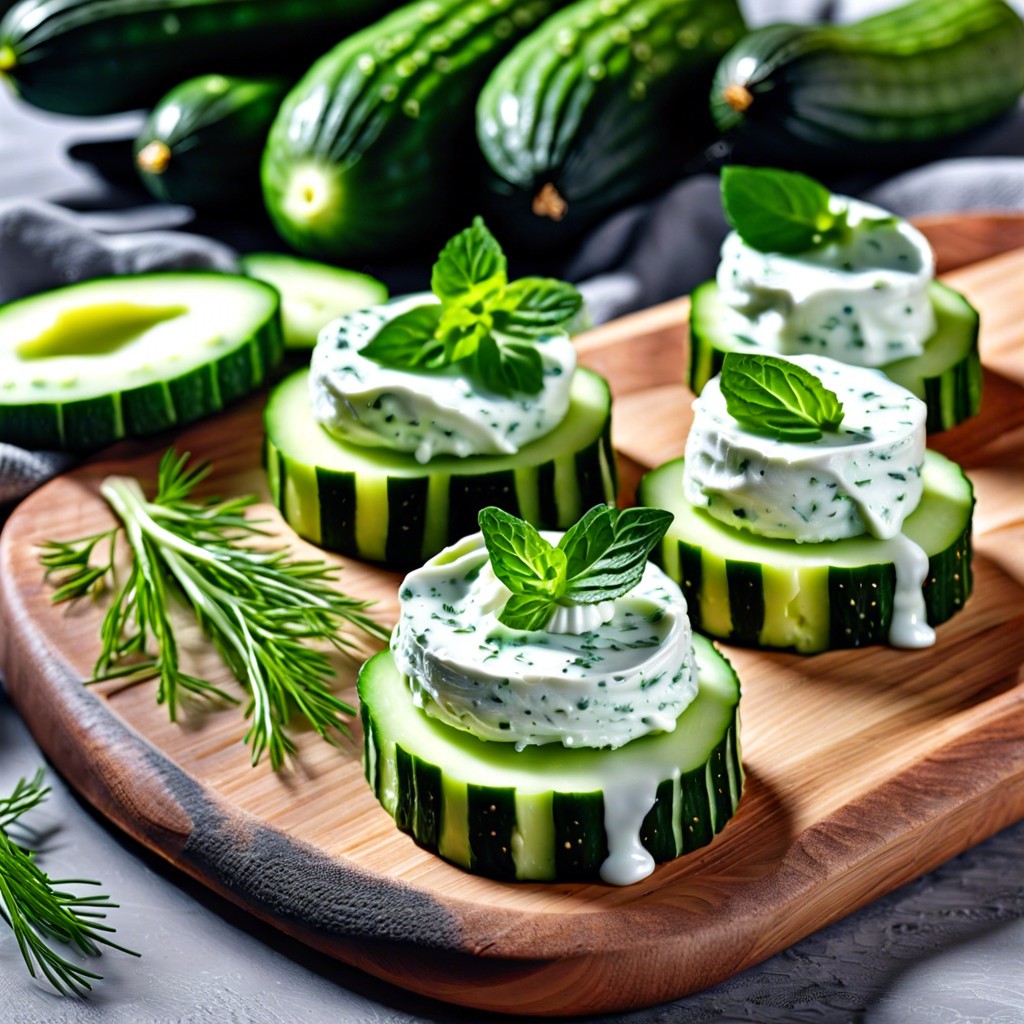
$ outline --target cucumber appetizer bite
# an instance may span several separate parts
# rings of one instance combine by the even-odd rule
[[[821,356],[774,356],[729,352],[720,376],[710,380],[696,403],[684,458],[665,464],[643,478],[637,497],[640,505],[670,509],[677,517],[654,557],[683,588],[695,629],[733,643],[809,653],[881,643],[913,649],[935,643],[934,627],[961,609],[971,591],[972,486],[958,466],[924,447],[925,404],[875,369],[851,366]]]
[[[720,370],[724,353],[767,351],[785,355],[814,353],[858,366],[876,367],[927,404],[927,432],[951,428],[979,411],[982,375],[978,349],[979,315],[963,296],[934,280],[934,258],[926,239],[912,225],[873,205],[831,194],[817,182],[798,173],[733,166],[722,170],[722,201],[727,218],[734,229],[725,240],[716,280],[697,287],[692,296],[689,384],[696,394]]]
[[[386,811],[423,847],[470,871],[505,880],[602,881],[622,886],[646,878],[657,864],[708,844],[736,810],[743,784],[738,728],[739,683],[732,669],[707,641],[692,636],[684,598],[676,585],[646,559],[672,519],[670,513],[651,509],[614,510],[600,504],[563,534],[542,532],[494,507],[479,513],[479,532],[446,549],[406,577],[400,589],[401,613],[388,650],[366,663],[359,678],[366,778]]]
[[[90,451],[126,437],[146,435],[208,415],[261,386],[283,355],[277,291],[266,284],[240,276],[199,272],[176,272],[97,279],[12,302],[0,308],[0,440],[37,449]]]
[[[414,566],[474,529],[478,511],[493,504],[544,528],[565,529],[593,504],[615,502],[616,472],[610,437],[610,393],[605,380],[576,366],[575,349],[565,328],[579,315],[582,299],[571,285],[550,279],[525,278],[509,283],[503,251],[479,219],[445,246],[433,268],[432,291],[344,316],[322,332],[309,369],[288,378],[273,392],[266,411],[266,463],[272,494],[287,521],[304,537],[334,551],[398,568]]]

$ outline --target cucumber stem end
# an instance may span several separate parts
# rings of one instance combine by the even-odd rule
[[[11,45],[6,45],[0,46],[0,75],[11,70],[17,65],[17,56]]]
[[[752,93],[743,85],[736,83],[731,83],[723,90],[723,97],[728,105],[737,113],[742,113],[748,109],[752,103],[754,98]]]
[[[136,156],[136,164],[141,171],[148,174],[160,175],[165,172],[170,162],[172,154],[170,148],[163,142],[159,140],[153,140],[144,146]]]
[[[556,222],[563,220],[568,211],[568,203],[561,195],[553,183],[548,182],[540,190],[532,201],[532,211],[536,216],[548,218]]]

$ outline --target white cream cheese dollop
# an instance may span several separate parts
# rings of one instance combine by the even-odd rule
[[[865,534],[887,539],[899,533],[906,517],[918,506],[922,492],[921,470],[925,449],[926,404],[876,370],[849,366],[821,356],[787,357],[820,379],[843,405],[844,417],[837,432],[825,432],[819,440],[807,442],[781,441],[745,430],[729,413],[717,377],[710,380],[694,404],[694,421],[687,441],[683,487],[686,499],[726,524],[764,536],[810,542],[838,540]]]
[[[647,564],[642,580],[630,593],[560,626],[583,632],[526,632],[507,628],[496,620],[510,593],[491,571],[482,535],[476,534],[443,551],[406,577],[400,590],[401,614],[390,645],[399,670],[408,678],[414,701],[428,714],[485,740],[514,742],[518,747],[559,742],[568,747],[616,748],[648,733],[673,730],[680,714],[696,696],[697,682],[686,603],[678,587],[653,564]],[[559,534],[544,534],[555,543]]]
[[[349,314],[327,325],[321,332],[311,360],[310,391],[314,417],[330,432],[346,442],[413,453],[421,464],[438,455],[513,454],[530,442],[551,432],[566,416],[576,357],[571,338],[559,333],[536,343],[544,366],[544,384],[540,394],[503,396],[482,390],[457,366],[421,372],[385,367],[360,353],[385,322],[416,306],[437,301],[427,293]]]
[[[725,330],[779,354],[814,353],[860,366],[879,366],[923,352],[924,344],[937,328],[928,288],[935,272],[934,257],[926,238],[908,222],[894,218],[881,225],[868,222],[891,217],[885,210],[857,200],[834,196],[833,202],[848,205],[851,234],[847,240],[798,254],[764,253],[750,247],[733,231],[724,242],[716,280],[725,310]]]

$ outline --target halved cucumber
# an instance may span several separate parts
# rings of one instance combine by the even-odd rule
[[[250,276],[268,283],[277,289],[281,296],[284,343],[287,348],[312,349],[322,327],[342,315],[387,301],[388,289],[383,283],[368,275],[289,255],[265,252],[248,254],[241,259],[243,270]]]
[[[283,355],[277,294],[270,286],[241,276],[202,272],[137,275],[93,280],[16,301],[0,308],[0,440],[29,447],[89,451],[129,436],[146,435],[203,417],[260,386]]]
[[[932,282],[929,287],[938,329],[927,342],[921,355],[902,359],[879,367],[893,381],[908,389],[928,405],[927,430],[931,434],[953,427],[980,411],[982,374],[978,348],[979,315],[964,296],[939,282]],[[716,281],[708,281],[694,290],[691,300],[688,385],[698,395],[708,380],[719,372],[725,353],[729,351],[751,351],[756,348],[750,340],[723,332],[726,317]]]
[[[730,528],[687,502],[682,493],[683,460],[678,458],[645,475],[638,490],[638,504],[670,510],[676,516],[664,539],[651,556],[683,588],[693,629],[740,645],[792,649],[802,653],[886,643],[893,614],[895,542],[863,537],[820,543],[803,543],[759,537],[747,531]],[[937,453],[927,451],[922,474],[924,493],[919,506],[904,522],[903,534],[922,547],[929,558],[929,572],[923,588],[928,622],[936,626],[961,609],[971,591],[971,523],[974,500],[972,486],[960,467]]]
[[[358,684],[364,733],[364,769],[369,784],[398,827],[431,852],[472,871],[501,879],[574,881],[595,879],[610,850],[605,821],[606,792],[649,779],[655,798],[639,829],[640,843],[660,863],[708,844],[734,813],[742,791],[738,712],[740,684],[730,664],[702,637],[693,638],[699,673],[699,695],[682,713],[673,732],[643,736],[616,750],[568,749],[557,743],[516,751],[514,744],[485,741],[432,719],[413,705],[408,685],[385,650],[364,665]]]
[[[421,465],[412,454],[349,444],[332,437],[312,416],[306,370],[291,375],[272,391],[265,413],[267,472],[272,496],[285,518],[300,535],[327,549],[398,568],[415,567],[450,543],[477,531],[478,510],[494,504],[544,529],[567,529],[592,505],[616,500],[616,470],[610,435],[611,396],[606,381],[588,370],[575,370],[568,414],[556,429],[512,455],[442,456]]]

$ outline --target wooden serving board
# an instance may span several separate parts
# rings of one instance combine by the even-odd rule
[[[120,827],[182,869],[266,921],[332,955],[415,992],[486,1010],[541,1015],[592,1013],[656,1003],[717,983],[1024,817],[1024,319],[1021,315],[1024,250],[949,275],[983,311],[984,413],[934,444],[966,465],[977,489],[975,591],[964,612],[938,630],[938,646],[918,653],[878,648],[806,658],[725,648],[743,679],[743,739],[747,786],[738,814],[711,846],[660,868],[642,883],[627,888],[574,884],[507,884],[476,878],[420,850],[379,807],[361,777],[359,725],[337,750],[304,733],[294,768],[275,775],[266,763],[251,769],[238,709],[196,713],[173,725],[153,700],[153,686],[83,688],[95,657],[103,600],[53,608],[37,562],[37,543],[100,530],[112,522],[97,485],[109,472],[132,473],[151,482],[166,439],[121,445],[44,487],[18,507],[0,538],[0,663],[12,699],[51,760],[80,792]],[[627,498],[640,471],[682,452],[690,397],[682,384],[687,304],[681,300],[625,319],[579,339],[581,358],[613,381],[615,436]],[[178,447],[215,460],[217,493],[266,492],[260,468],[260,399],[182,433]],[[342,582],[347,592],[377,599],[380,620],[393,621],[397,575],[345,562]],[[230,689],[237,689],[194,629],[186,636],[191,669]],[[354,700],[355,660],[340,663],[340,690]],[[281,536],[295,540],[270,506],[263,510]]]

